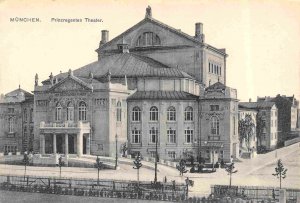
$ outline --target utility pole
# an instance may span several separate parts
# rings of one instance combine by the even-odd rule
[[[157,144],[158,146],[158,133],[156,133],[156,138],[155,142],[156,140],[156,145],[155,149],[156,149],[155,162],[155,172],[154,183],[157,183],[157,167],[158,155],[158,151],[157,147],[158,148]]]
[[[116,132],[115,140],[116,144],[116,148],[115,151],[116,149],[115,156],[115,170],[117,170],[118,162],[118,136]]]

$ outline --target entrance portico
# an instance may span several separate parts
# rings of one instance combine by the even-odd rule
[[[51,123],[47,124],[41,121],[40,126],[40,154],[47,154],[52,153],[54,154],[59,153],[68,155],[69,153],[72,154],[76,153],[79,158],[83,154],[90,154],[90,123],[84,123],[80,122],[76,123]]]

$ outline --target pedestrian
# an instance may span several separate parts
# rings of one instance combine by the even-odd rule
[[[230,163],[233,163],[233,156],[231,155]]]
[[[164,180],[164,183],[167,183],[167,177],[165,175],[163,182]]]

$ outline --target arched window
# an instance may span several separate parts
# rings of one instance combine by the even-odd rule
[[[160,45],[161,43],[159,36],[152,32],[144,32],[143,34],[139,36],[137,42],[136,41],[136,46],[149,46]]]
[[[133,108],[132,113],[132,121],[140,121],[141,119],[141,112],[140,108],[136,106],[136,107]]]
[[[15,118],[11,117],[8,119],[9,133],[12,133],[14,130],[14,119]]]
[[[30,109],[30,122],[33,122],[33,109]]]
[[[168,108],[167,111],[167,120],[170,121],[176,121],[176,111],[175,107],[172,106]]]
[[[152,106],[150,109],[150,121],[158,121],[158,108],[156,106]]]
[[[79,107],[79,120],[84,121],[86,120],[86,103],[84,102],[80,102]]]
[[[73,102],[69,102],[67,105],[67,120],[70,121],[74,121],[74,107],[72,103]]]
[[[189,106],[185,108],[185,116],[184,114],[185,118],[185,121],[193,121],[193,108]]]
[[[117,103],[117,121],[121,121],[122,119],[122,110],[121,103],[119,100]]]
[[[211,119],[211,134],[214,135],[219,135],[219,119],[215,116],[214,115]]]
[[[56,107],[55,116],[55,120],[58,121],[62,119],[62,108],[60,103],[58,103]]]

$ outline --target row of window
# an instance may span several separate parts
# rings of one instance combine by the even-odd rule
[[[87,120],[87,107],[86,103],[82,101],[82,102],[79,103],[78,112],[78,117],[80,121],[83,121]],[[69,102],[67,105],[67,112],[66,110],[67,116],[67,121],[74,121],[74,106],[72,102]],[[55,120],[58,121],[62,120],[62,111],[63,109],[60,103],[58,103],[56,107],[55,114]],[[121,103],[119,100],[117,103],[117,110],[116,117],[117,121],[121,121],[122,119],[122,108]]]
[[[149,117],[150,121],[158,121],[159,117],[158,115],[159,115],[158,109],[155,105],[150,108],[150,112]],[[175,107],[172,106],[167,109],[167,120],[170,121],[176,121],[176,111]],[[137,107],[133,107],[132,112],[132,121],[141,121],[141,110],[140,108],[136,106]],[[189,106],[190,107],[186,107],[184,113],[184,120],[187,121],[193,121],[193,108]]]
[[[153,144],[159,141],[158,138],[158,129],[153,127],[153,128],[149,130],[149,143],[151,143]],[[176,130],[175,130],[171,128],[167,130],[167,142],[171,144],[175,144],[176,142]],[[141,143],[141,130],[136,129],[132,130],[131,136],[132,140],[131,138],[132,143]],[[188,128],[184,130],[185,139],[185,143],[192,143],[193,141],[194,130],[189,128]]]
[[[211,73],[216,74],[221,76],[222,74],[222,69],[220,65],[217,65],[211,62],[209,62],[209,73]]]
[[[177,157],[177,155],[175,151],[167,151],[167,157],[171,159],[176,159]],[[217,150],[213,153],[216,155],[218,154],[220,159],[223,159],[224,157],[224,151],[222,150]],[[208,150],[206,150],[205,157],[206,159],[210,159],[210,154],[212,153]],[[157,152],[153,151],[148,152],[150,153],[150,157],[155,158],[156,154],[156,153]],[[136,153],[138,153],[137,151]]]
[[[85,102],[80,102],[79,105],[78,110],[79,120],[85,121],[87,117],[86,118],[86,114],[87,106]],[[67,116],[67,121],[74,121],[74,106],[72,102],[69,102],[67,105],[67,112],[66,110]],[[55,120],[58,121],[62,120],[62,111],[63,109],[60,103],[58,103],[56,107],[55,114]]]

